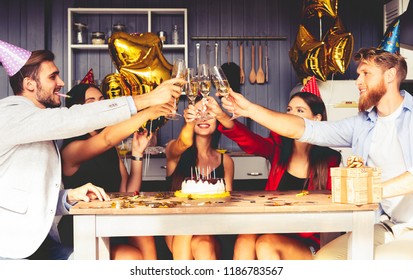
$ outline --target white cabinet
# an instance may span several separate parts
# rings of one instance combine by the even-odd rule
[[[149,162],[148,166],[146,167],[147,163],[145,159],[143,161],[143,165],[142,180],[145,181],[164,181],[166,178],[166,158],[164,157],[158,158],[154,158],[150,157],[148,162]],[[125,163],[128,171],[129,172],[131,164],[131,159],[127,158]]]
[[[141,33],[150,32],[157,33],[163,30],[167,35],[167,41],[164,45],[162,51],[167,60],[172,64],[175,58],[183,58],[187,63],[188,57],[188,39],[187,16],[187,9],[181,8],[156,8],[150,9],[130,8],[68,8],[68,76],[66,86],[69,91],[75,83],[83,78],[91,67],[94,71],[95,79],[101,80],[108,74],[116,72],[115,68],[110,57],[107,44],[91,44],[91,32],[104,32],[108,38],[114,24],[121,23],[125,25],[127,33]],[[76,31],[74,23],[83,23],[87,25],[87,31],[85,31],[85,43],[81,44],[76,44]],[[171,45],[172,39],[171,33],[173,25],[178,25],[179,40],[177,45]]]
[[[269,172],[269,163],[265,158],[257,156],[239,156],[241,157],[234,156],[232,158],[234,162],[234,180],[240,180],[263,179],[267,179]]]
[[[161,181],[165,180],[166,176],[166,158],[150,158],[149,161],[148,167],[146,167],[146,163],[144,160],[143,169],[143,181]]]
[[[267,179],[269,172],[269,162],[265,158],[257,156],[233,156],[232,158],[234,161],[234,180],[242,180]],[[166,176],[166,158],[162,157],[157,158],[150,158],[148,167],[145,168],[146,163],[144,160],[143,173],[143,181],[161,181],[165,180]],[[127,167],[131,166],[130,165],[130,159],[127,160]]]

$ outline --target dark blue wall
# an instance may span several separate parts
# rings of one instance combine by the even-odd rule
[[[67,79],[67,8],[72,7],[165,8],[188,8],[188,21],[189,39],[193,36],[287,36],[285,41],[268,41],[270,62],[269,71],[269,83],[261,85],[246,83],[241,87],[241,92],[249,99],[271,109],[283,111],[287,104],[290,90],[299,82],[289,60],[288,52],[294,42],[299,23],[303,20],[300,14],[302,7],[302,0],[256,0],[252,1],[242,0],[194,0],[190,1],[178,0],[113,0],[109,1],[99,0],[78,1],[72,0],[2,0],[0,11],[0,39],[31,50],[46,48],[51,49],[56,55],[56,63],[61,70],[62,77]],[[377,46],[382,38],[383,14],[383,0],[338,0],[338,13],[348,31],[352,32],[355,41],[354,50],[364,47]],[[169,121],[159,132],[159,144],[163,145],[169,140],[177,136],[182,125],[181,121]],[[0,98],[11,95],[7,77],[4,71],[0,71]],[[247,75],[251,67],[251,42],[245,42],[246,46],[244,58],[244,67]],[[351,63],[345,75],[336,75],[333,79],[355,79],[355,66]],[[188,65],[195,65],[195,41],[190,40]],[[233,46],[231,60],[239,65],[239,53],[238,42],[232,42]],[[267,135],[267,130],[252,122],[246,122],[252,130],[262,135]],[[227,61],[225,50],[227,41],[220,41],[220,64]],[[223,138],[220,143],[225,148],[235,150],[240,149],[230,141]],[[318,21],[307,21],[315,36],[319,27]],[[201,41],[202,51],[201,62],[206,60],[205,48],[207,41]],[[112,69],[98,69],[100,80]],[[187,101],[181,100],[178,111],[184,110]],[[216,42],[210,42],[211,46]]]

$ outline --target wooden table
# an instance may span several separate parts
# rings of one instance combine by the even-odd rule
[[[349,242],[349,259],[373,259],[373,231],[375,219],[374,211],[379,206],[375,204],[357,205],[332,203],[330,193],[312,192],[307,195],[297,196],[298,192],[290,192],[282,193],[263,191],[232,192],[230,197],[223,199],[190,199],[174,197],[172,193],[142,193],[137,197],[132,198],[131,194],[111,194],[113,200],[106,202],[93,201],[88,203],[80,202],[71,208],[70,213],[74,215],[74,259],[109,259],[109,237],[118,236],[153,236],[199,234],[231,234],[266,233],[321,232],[352,232],[352,237]]]

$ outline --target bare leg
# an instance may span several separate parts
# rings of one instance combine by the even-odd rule
[[[135,236],[129,238],[129,243],[139,249],[140,249],[141,252],[144,260],[155,260],[157,259],[157,255],[156,250],[155,241],[153,236]]]
[[[141,251],[135,247],[127,244],[120,244],[112,246],[110,253],[110,258],[113,260],[142,260],[143,258]]]
[[[165,239],[166,243],[172,254],[174,260],[193,260],[193,256],[192,254],[191,247],[192,235],[180,235],[178,236],[166,236]]]
[[[256,258],[255,245],[258,235],[254,234],[242,234],[237,237],[234,248],[234,254],[233,259],[236,260],[255,260]]]
[[[288,237],[283,235],[275,234],[266,234],[258,237],[256,244],[256,248],[257,256],[259,260],[312,260],[312,254],[310,250],[307,245],[293,238]]]
[[[191,243],[192,254],[195,260],[215,260],[217,259],[218,251],[218,243],[215,238],[214,236],[208,235],[195,235],[197,236],[193,236]]]

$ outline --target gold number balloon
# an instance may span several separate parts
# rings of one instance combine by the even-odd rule
[[[304,0],[303,10],[302,13],[303,17],[307,17],[308,18],[316,15],[319,19],[320,18],[324,15],[334,18],[337,16],[338,2],[338,0]]]
[[[353,35],[345,30],[344,26],[340,18],[337,16],[334,24],[325,35],[324,40],[327,45],[327,57],[328,65],[331,71],[335,73],[338,72],[344,74],[351,60],[352,52],[353,52],[354,40]]]
[[[290,59],[297,74],[299,78],[303,79],[309,76],[316,76],[319,80],[325,81],[329,73],[329,70],[327,66],[326,54],[326,50],[325,43],[321,41],[316,40],[304,26],[300,25],[295,42],[289,53]]]
[[[162,45],[159,37],[155,33],[130,34],[123,32],[116,32],[108,39],[109,52],[112,60],[118,72],[107,75],[102,82],[102,91],[106,92],[110,98],[115,98],[120,96],[137,95],[148,93],[164,81],[171,78],[172,65],[166,59],[161,51]],[[156,131],[168,121],[162,117],[148,122],[141,127],[152,131]]]

